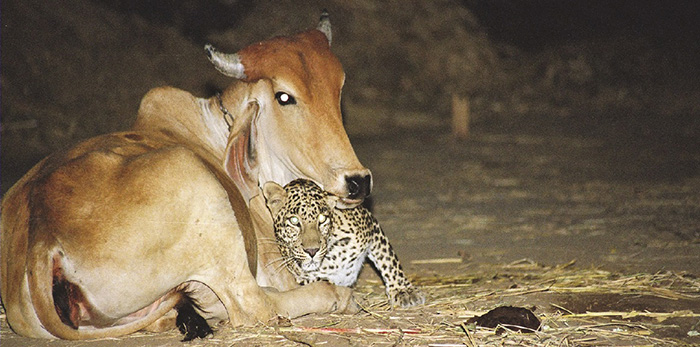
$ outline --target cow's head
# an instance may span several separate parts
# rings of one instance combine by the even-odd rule
[[[207,52],[212,62],[221,73],[240,80],[248,89],[247,100],[257,105],[257,113],[252,117],[250,126],[239,134],[233,134],[226,159],[226,169],[239,186],[244,182],[257,185],[270,181],[283,185],[297,178],[311,179],[333,194],[339,196],[346,206],[358,205],[370,192],[372,184],[371,172],[361,165],[355,154],[343,126],[340,105],[341,91],[345,76],[340,62],[330,49],[331,34],[328,16],[324,11],[318,28],[287,37],[277,37],[248,46],[234,54],[220,53],[208,44]],[[241,82],[229,88],[240,90]],[[236,102],[230,96],[224,103]]]

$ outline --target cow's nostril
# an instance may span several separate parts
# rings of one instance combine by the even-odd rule
[[[312,257],[314,257],[317,252],[318,252],[319,248],[307,248],[303,250]]]
[[[362,176],[356,175],[354,176],[346,177],[346,181],[348,190],[348,197],[351,199],[362,199],[369,195],[371,187],[371,175]]]
[[[360,190],[360,188],[359,183],[355,180],[351,179],[347,181],[349,195],[352,196],[354,196],[358,194]]]

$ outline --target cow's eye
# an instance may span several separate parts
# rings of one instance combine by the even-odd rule
[[[274,95],[278,103],[283,106],[296,104],[296,101],[294,97],[287,93],[283,92],[278,92]]]

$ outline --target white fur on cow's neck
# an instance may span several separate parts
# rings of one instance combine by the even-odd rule
[[[201,119],[206,131],[202,132],[203,137],[201,139],[212,151],[213,154],[223,162],[229,134],[228,126],[222,116],[217,111],[216,113],[212,111],[211,99],[197,98],[197,102],[201,110]]]
[[[257,162],[257,181],[260,187],[267,182],[272,181],[281,185],[285,185],[295,179],[300,178],[310,179],[296,167],[288,156],[279,154],[271,147],[276,143],[276,139],[271,135],[266,134],[265,127],[261,125],[262,121],[258,116],[251,125],[251,133],[252,141],[255,145]]]

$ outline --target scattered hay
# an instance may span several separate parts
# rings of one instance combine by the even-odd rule
[[[700,338],[693,334],[700,320],[700,280],[687,274],[669,273],[622,275],[594,269],[576,269],[573,263],[552,267],[545,267],[526,260],[504,265],[477,268],[458,276],[414,276],[413,280],[429,297],[428,303],[416,308],[391,310],[387,303],[383,285],[377,280],[362,279],[355,290],[363,312],[355,315],[313,315],[293,320],[290,327],[261,327],[241,329],[220,328],[214,338],[200,343],[231,346],[255,344],[282,346],[392,346],[415,345],[440,347],[457,346],[521,346],[678,345],[698,343]],[[532,308],[542,323],[540,331],[529,333],[521,333],[510,327],[483,328],[466,322],[471,318],[482,315],[491,309],[505,305],[515,305]],[[590,298],[615,296],[620,304],[604,311],[580,311],[573,307],[566,307],[562,298],[568,296]],[[626,298],[645,300],[661,300],[668,310],[634,310],[624,303]]]
[[[332,327],[319,328],[328,320],[328,316],[313,316],[295,320],[294,331],[350,337],[358,345],[491,346],[585,346],[608,345],[670,345],[698,343],[692,333],[694,326],[700,319],[700,280],[690,275],[669,273],[622,275],[594,269],[575,269],[573,263],[552,267],[545,267],[526,260],[500,266],[477,269],[459,276],[415,276],[412,280],[430,297],[427,304],[416,308],[389,310],[380,281],[365,280],[356,288],[363,303],[364,313],[349,317],[341,316],[334,317]],[[624,298],[651,298],[677,303],[665,311],[628,310],[622,299],[618,309],[598,312],[579,312],[558,304],[562,294],[578,296],[583,294]],[[542,330],[527,334],[508,327],[482,328],[466,322],[469,318],[482,315],[492,308],[511,304],[534,307],[535,313],[542,322]],[[687,305],[687,309],[673,309],[678,305]],[[503,334],[497,335],[496,330],[503,330]]]
[[[452,346],[586,346],[615,345],[638,346],[691,345],[700,343],[700,280],[692,275],[667,272],[654,274],[623,275],[595,269],[576,269],[573,263],[552,267],[542,266],[526,260],[499,266],[480,266],[458,276],[415,275],[412,280],[428,295],[429,301],[424,305],[407,309],[390,309],[381,282],[363,278],[356,288],[357,296],[363,311],[355,315],[313,315],[292,320],[291,326],[281,327],[260,326],[234,329],[228,325],[218,327],[213,338],[192,341],[191,345],[234,346],[260,345],[283,346],[393,346],[416,345],[441,347]],[[541,322],[541,330],[530,333],[522,333],[511,327],[482,328],[466,321],[503,305],[528,307]],[[145,333],[123,338],[139,345],[149,337],[163,343],[180,341],[180,335],[176,331],[157,335]],[[9,334],[3,316],[3,338],[10,338],[9,342],[21,342],[22,338]]]

